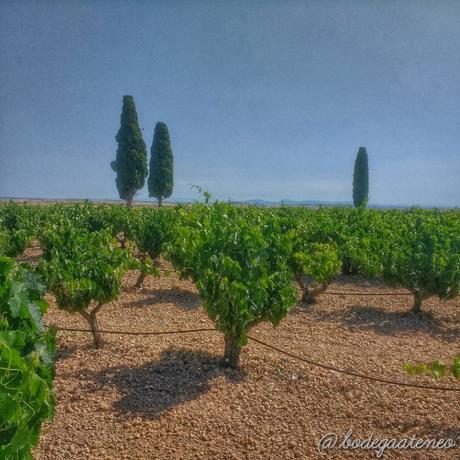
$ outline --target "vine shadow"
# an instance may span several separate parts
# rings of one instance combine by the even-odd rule
[[[134,368],[126,366],[105,369],[95,373],[89,372],[81,377],[89,382],[87,386],[87,391],[96,391],[108,386],[116,389],[122,396],[113,406],[115,412],[126,417],[139,416],[146,419],[156,419],[163,413],[174,407],[196,399],[208,392],[211,387],[211,380],[219,376],[224,376],[230,383],[237,383],[244,380],[246,374],[242,371],[223,368],[221,358],[202,352],[198,352],[185,349],[172,347],[162,352],[159,359]]]
[[[450,327],[440,320],[435,318],[430,313],[422,313],[420,316],[412,314],[408,311],[388,311],[380,307],[358,305],[354,305],[346,309],[338,311],[325,311],[317,308],[314,312],[315,319],[321,320],[332,321],[353,330],[366,330],[375,332],[376,334],[392,336],[401,333],[420,333],[428,334],[447,342],[452,342],[457,341],[460,336],[460,328],[456,327]]]
[[[356,287],[363,288],[378,288],[384,290],[389,288],[381,279],[377,278],[367,278],[360,274],[337,274],[332,280],[331,284],[335,285],[329,289],[331,290],[352,288],[356,289]]]
[[[398,419],[388,423],[382,422],[381,427],[385,429],[391,429],[392,432],[397,433],[399,430],[399,435],[405,436],[414,434],[420,438],[443,439],[451,439],[457,442],[457,446],[460,441],[460,427],[445,423],[441,424],[428,420],[421,421],[412,419],[405,421]]]
[[[460,427],[458,426],[443,424],[437,424],[430,421],[426,421],[419,426],[421,429],[423,436],[428,437],[432,437],[439,439],[441,438],[446,439],[453,439],[456,443],[458,445],[460,441]]]
[[[73,355],[77,349],[77,345],[72,345],[70,346],[66,344],[67,345],[59,345],[59,343],[58,342],[55,357],[55,361],[65,361],[65,360]]]
[[[166,303],[171,303],[180,308],[186,310],[193,310],[198,308],[202,305],[202,301],[197,293],[178,287],[173,287],[168,289],[140,290],[141,292],[146,293],[148,297],[132,301],[127,304],[128,307],[146,307],[157,304]]]

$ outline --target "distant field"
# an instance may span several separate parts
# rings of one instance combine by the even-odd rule
[[[340,208],[353,206],[352,202],[325,202],[284,200],[278,201],[256,200],[247,200],[239,201],[231,201],[232,204],[246,206],[256,206],[276,208],[282,206],[311,208],[315,209],[319,207],[335,207]],[[0,197],[0,202],[6,202],[10,201],[18,203],[42,204],[77,203],[81,203],[88,201],[98,204],[125,204],[124,200],[106,199],[64,199],[32,198],[18,198]],[[369,208],[374,209],[409,209],[411,205],[402,206],[379,204],[371,205],[370,203]],[[132,205],[137,207],[141,206],[146,207],[157,207],[157,202],[154,199],[150,200],[134,200]],[[200,201],[191,199],[189,200],[167,201],[163,201],[163,206],[174,206],[178,204],[193,204]],[[414,206],[424,209],[441,209],[445,210],[454,209],[459,209],[459,206],[452,207],[444,206],[434,206]],[[227,202],[226,199],[221,201]]]
[[[86,201],[90,201],[96,204],[107,204],[112,205],[121,204],[125,204],[125,202],[121,200],[95,199],[96,200],[74,199],[62,199],[28,198],[0,198],[0,202],[6,202],[11,201],[17,203],[26,203],[36,205],[59,204],[82,203]],[[157,207],[157,202],[153,200],[151,201],[133,201],[133,206]],[[174,206],[176,203],[163,202],[163,206]]]

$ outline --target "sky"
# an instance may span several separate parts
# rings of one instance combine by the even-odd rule
[[[133,95],[149,157],[155,123],[163,120],[169,128],[174,156],[175,187],[171,199],[196,198],[189,184],[198,184],[218,199],[238,199],[351,201],[353,164],[359,146],[366,146],[369,156],[370,204],[460,206],[460,1],[415,0],[258,1],[152,0],[30,1],[0,0],[0,197],[118,199],[111,163],[115,158],[123,94]],[[146,186],[136,197],[147,200]]]

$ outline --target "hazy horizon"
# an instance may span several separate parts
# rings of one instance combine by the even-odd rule
[[[460,132],[458,126],[460,99],[460,2],[408,1],[367,2],[271,1],[260,3],[248,1],[221,2],[141,1],[0,1],[0,197],[118,199],[114,174],[109,165],[116,153],[115,135],[119,127],[122,95],[133,94],[149,156],[155,122],[164,120],[169,128],[175,160],[175,188],[171,199],[199,199],[189,184],[198,184],[220,200],[279,200],[351,202],[353,163],[360,145],[366,146],[370,160],[370,204],[405,206],[460,206]],[[146,186],[135,198],[148,200]]]

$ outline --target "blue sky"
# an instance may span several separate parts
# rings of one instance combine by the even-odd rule
[[[110,163],[115,158],[117,133],[123,94],[134,96],[145,141],[149,151],[156,121],[165,121],[169,127],[175,159],[175,189],[172,198],[195,197],[188,184],[199,184],[218,198],[247,199],[251,198],[350,201],[353,162],[360,144],[368,148],[370,167],[370,202],[400,205],[460,205],[460,1],[374,1],[370,0],[314,1],[135,1],[98,0],[86,1],[0,1],[0,196],[79,198],[118,198]],[[147,196],[146,188],[137,194],[141,199]]]

